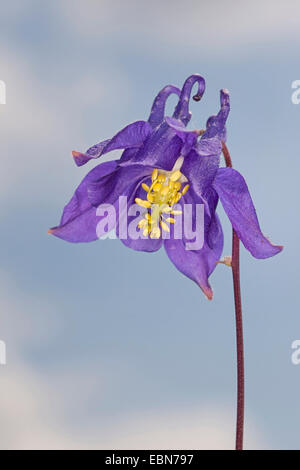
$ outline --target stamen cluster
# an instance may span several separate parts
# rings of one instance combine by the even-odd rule
[[[159,238],[161,234],[161,229],[167,232],[171,232],[168,224],[175,223],[175,218],[166,216],[180,214],[183,212],[174,210],[173,209],[174,204],[178,203],[182,196],[187,192],[189,186],[187,183],[182,189],[182,184],[179,180],[186,179],[178,168],[170,172],[154,169],[152,173],[150,188],[147,184],[142,183],[142,188],[147,192],[146,200],[138,198],[134,199],[136,203],[148,210],[144,213],[144,217],[139,223],[139,228],[143,229],[143,234],[146,238],[149,234],[151,238]]]

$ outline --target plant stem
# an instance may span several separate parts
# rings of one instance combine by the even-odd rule
[[[234,296],[235,310],[236,330],[237,362],[237,408],[236,431],[236,450],[243,450],[244,413],[244,356],[243,333],[242,311],[240,283],[239,250],[239,239],[234,229],[233,228],[232,245],[232,261],[231,263],[233,279]],[[222,149],[226,165],[228,167],[232,168],[232,160],[226,144],[222,141]]]

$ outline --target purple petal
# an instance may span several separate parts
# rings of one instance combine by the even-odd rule
[[[114,161],[109,161],[99,165],[89,172],[88,174],[79,185],[70,201],[65,207],[61,218],[60,225],[49,230],[49,233],[70,242],[87,242],[95,240],[99,237],[96,231],[97,225],[101,219],[100,217],[96,215],[96,208],[92,206],[88,198],[88,184],[96,178],[102,177],[115,170],[117,163]]]
[[[196,101],[199,101],[202,97],[204,93],[205,89],[205,79],[198,74],[194,74],[187,79],[184,84],[181,93],[178,104],[177,105],[175,111],[173,115],[174,118],[179,119],[186,125],[190,121],[191,115],[189,108],[189,103],[192,89],[196,82],[198,85],[198,89],[196,95],[192,98]]]
[[[222,141],[226,141],[226,121],[230,110],[229,101],[229,95],[225,94],[225,90],[221,90],[221,108],[217,116],[212,116],[207,120],[206,129],[197,145],[197,150],[200,155],[213,155],[220,156],[222,149]]]
[[[211,300],[213,296],[213,292],[208,279],[216,266],[216,262],[220,259],[223,248],[223,234],[220,222],[216,214],[214,214],[211,220],[210,226],[206,236],[203,248],[200,250],[187,250],[183,240],[176,240],[172,239],[163,241],[168,257],[179,271],[197,283],[209,300]]]
[[[128,163],[129,165],[132,161],[132,160],[137,152],[137,149],[135,148],[127,148],[129,149],[125,149],[122,154],[119,161],[119,164],[125,165]]]
[[[246,248],[255,258],[264,259],[275,255],[281,251],[283,247],[274,245],[262,234],[254,206],[246,183],[242,175],[232,168],[220,168],[217,173],[213,186],[216,190],[219,196],[223,206],[238,236]]]
[[[171,94],[175,94],[180,97],[180,89],[172,85],[168,85],[162,89],[156,97],[153,103],[150,115],[148,121],[152,128],[154,128],[161,124],[164,118],[165,108],[166,102],[168,98]]]
[[[229,111],[229,95],[222,89],[220,98],[221,104],[221,109],[217,116],[210,117],[207,123],[207,129],[199,141],[189,153],[186,157],[182,168],[182,172],[189,180],[192,184],[196,194],[201,195],[205,198],[207,198],[206,192],[210,192],[211,185],[219,168],[220,156],[222,148],[222,141],[225,137],[225,127],[226,121]]]
[[[141,146],[144,141],[152,132],[152,128],[148,122],[142,121],[137,121],[127,126],[119,132],[111,139],[99,143],[88,149],[86,153],[82,153],[74,151],[72,152],[75,162],[78,166],[82,166],[90,160],[98,158],[102,155],[116,149],[133,148],[137,148]]]
[[[168,125],[175,130],[177,135],[184,141],[185,141],[186,137],[187,134],[192,133],[194,134],[196,132],[186,128],[184,124],[179,120],[172,117],[167,116],[165,119]]]
[[[110,140],[111,139],[108,139],[97,144],[88,149],[86,153],[82,153],[77,151],[72,151],[72,154],[75,162],[77,166],[81,166],[87,163],[89,160],[99,158],[104,152],[105,147],[109,144]]]
[[[184,215],[185,213],[185,204],[194,205],[204,205],[204,241],[207,241],[208,233],[210,229],[212,219],[215,213],[218,202],[218,196],[215,190],[212,187],[206,194],[206,198],[194,191],[193,185],[191,186],[186,194],[182,197],[180,201]],[[197,233],[200,229],[196,227],[195,216],[195,212],[193,209],[192,216],[192,220],[191,225],[193,232],[197,229]],[[187,240],[183,237],[185,241],[189,241]]]
[[[213,181],[215,177],[219,167],[220,155],[211,154],[207,155],[203,154],[201,155],[198,150],[192,149],[186,157],[183,164],[181,171],[187,178],[193,189],[198,196],[198,197],[202,197],[207,198],[207,192],[209,192]]]
[[[137,165],[118,166],[115,171],[105,176],[101,176],[90,181],[88,187],[88,197],[91,204],[96,207],[103,203],[114,204],[119,197],[123,195],[131,196],[136,190],[137,185],[142,179],[151,175],[153,168],[151,167],[137,164]]]
[[[138,163],[168,170],[172,169],[177,159],[180,155],[183,144],[182,140],[177,136],[175,131],[164,121],[152,134],[146,141],[142,147],[135,154],[130,161],[130,164],[134,164]]]
[[[179,136],[183,142],[183,146],[181,150],[181,154],[182,156],[186,156],[194,146],[196,144],[198,136],[199,135],[197,131],[193,130],[192,131],[185,128],[184,124],[180,121],[170,117],[166,117],[166,123],[176,132],[177,136]]]
[[[201,141],[205,141],[207,139],[211,139],[215,138],[217,141],[226,141],[226,121],[230,111],[230,99],[228,90],[224,89],[220,91],[220,101],[221,107],[219,112],[216,116],[212,116],[207,120],[206,127],[206,132],[202,136]]]
[[[119,237],[118,226],[117,227],[117,234],[123,244],[129,248],[130,248],[136,251],[149,252],[155,252],[159,250],[161,248],[162,244],[162,240],[161,238],[157,239],[145,238],[140,238],[134,239],[127,237],[129,238],[121,238]]]
[[[193,75],[187,79],[182,89],[178,103],[173,116],[174,121],[168,119],[170,123],[164,122],[160,125],[139,150],[132,159],[131,163],[136,162],[140,162],[154,167],[163,168],[167,170],[171,170],[178,157],[183,153],[187,154],[190,149],[196,141],[194,134],[189,130],[185,138],[183,135],[183,129],[180,123],[187,124],[191,116],[189,109],[189,101],[193,85],[198,82],[198,90],[193,99],[199,100],[204,92],[205,88],[205,80],[199,75]],[[178,126],[174,126],[176,119]],[[172,126],[168,125],[173,122]]]
[[[137,121],[127,126],[113,137],[105,148],[105,153],[117,149],[130,148],[137,147],[141,146],[145,139],[152,133],[152,129],[148,122],[142,121]]]

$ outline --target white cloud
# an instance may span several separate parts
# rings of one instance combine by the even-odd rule
[[[32,139],[37,136],[41,139],[46,137],[53,131],[53,127],[55,123],[55,117],[50,113],[51,102],[51,98],[43,89],[42,82],[34,73],[28,60],[20,54],[16,54],[16,50],[1,46],[0,52],[0,62],[1,78],[6,84],[6,104],[0,108],[1,126],[3,133],[1,137],[1,144],[4,138],[11,141],[12,148],[22,153],[22,148],[16,149],[12,146],[17,139]]]
[[[110,425],[101,422],[97,425],[84,424],[80,427],[80,431],[65,420],[64,409],[71,397],[65,395],[53,413],[53,406],[50,411],[48,402],[55,388],[55,374],[51,375],[51,387],[24,363],[3,366],[1,371],[0,432],[1,449],[138,449],[234,449],[234,416],[229,410],[216,406],[212,403],[195,409],[191,408],[183,411],[176,409],[165,412],[153,410],[151,414],[147,412],[134,413],[126,417],[114,416]],[[247,422],[246,449],[266,448],[264,440],[252,423]],[[65,370],[66,378],[72,379]],[[81,379],[84,380],[84,372]]]
[[[168,47],[170,55],[176,55],[184,46],[187,53],[189,48],[193,54],[196,49],[209,53],[213,51],[221,52],[230,47],[236,50],[240,49],[244,52],[245,45],[289,39],[294,39],[298,41],[298,34],[300,23],[300,3],[296,0],[277,1],[267,0],[256,0],[247,3],[234,0],[226,0],[222,2],[215,0],[209,2],[192,0],[184,2],[179,0],[143,2],[136,0],[130,0],[126,2],[119,0],[88,0],[84,3],[79,0],[68,0],[61,3],[62,11],[71,29],[80,35],[87,37],[103,37],[108,34],[124,35],[128,38],[140,38],[138,44],[148,50],[147,43],[158,45],[162,48]]]
[[[47,374],[37,369],[24,357],[23,352],[28,345],[48,344],[57,331],[62,330],[65,326],[61,317],[59,308],[40,293],[31,296],[22,291],[6,274],[0,272],[0,299],[1,321],[1,339],[7,342],[7,365],[0,366],[1,382],[0,421],[0,449],[192,449],[231,449],[234,444],[234,410],[212,402],[194,406],[185,405],[182,409],[175,408],[134,411],[128,414],[114,412],[108,423],[95,415],[89,419],[85,414],[85,408],[91,409],[105,406],[105,401],[126,377],[131,377],[130,365],[119,362],[113,366],[107,361],[89,357],[89,362],[81,360],[73,363],[58,361],[56,367],[47,369]],[[266,444],[258,429],[253,424],[254,420],[247,418],[246,444],[248,448],[264,448]],[[42,308],[50,313],[38,320]],[[110,371],[117,367],[121,370],[117,377]],[[67,418],[72,415],[74,423]],[[82,405],[84,417],[80,409]]]
[[[158,412],[156,409],[152,414],[148,413],[142,413],[138,416],[131,417],[131,419],[127,421],[119,423],[114,429],[110,429],[106,438],[101,443],[102,448],[141,449],[204,449],[208,450],[215,449],[234,449],[234,419],[233,414],[227,409],[210,403],[205,406],[183,410],[169,410],[166,412]],[[257,432],[252,430],[247,435],[247,448],[256,448],[263,445],[262,439]]]
[[[79,145],[74,140],[74,136],[81,136],[82,118],[87,119],[88,107],[95,102],[99,103],[99,109],[106,109],[106,121],[109,114],[109,109],[113,109],[118,98],[115,92],[122,82],[129,100],[131,89],[128,81],[113,64],[99,76],[95,77],[86,71],[68,77],[68,83],[61,81],[60,87],[53,85],[50,79],[43,81],[34,71],[34,61],[25,57],[13,47],[7,45],[0,47],[0,79],[6,83],[6,104],[0,106],[0,149],[2,165],[0,180],[0,193],[3,201],[20,199],[20,193],[23,204],[27,198],[37,200],[37,193],[42,197],[46,190],[52,192],[51,200],[57,196],[59,185],[63,186],[72,172],[78,174],[78,183],[81,175],[72,160],[71,151]],[[92,143],[109,137],[117,130],[103,131],[103,124],[99,122],[99,134]],[[56,191],[52,191],[55,180]],[[82,150],[89,145],[85,143]]]
[[[33,168],[43,167],[43,155],[40,150],[49,146],[54,135],[59,139],[62,134],[63,127],[60,118],[56,116],[51,105],[51,98],[40,80],[34,73],[28,60],[20,54],[6,46],[0,49],[0,62],[1,78],[6,82],[6,104],[0,107],[0,117],[1,135],[0,144],[2,167],[0,182],[0,194],[7,197],[16,193],[16,187],[20,190],[23,185],[23,196],[28,190],[28,182],[32,176]]]

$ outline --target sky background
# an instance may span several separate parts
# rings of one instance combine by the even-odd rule
[[[181,86],[187,76],[198,72],[206,78],[206,93],[200,103],[192,103],[191,128],[204,128],[207,117],[218,112],[220,88],[228,88],[231,95],[231,111],[228,122],[228,142],[235,168],[246,177],[264,233],[286,248],[281,254],[268,260],[255,260],[243,247],[241,251],[241,273],[244,316],[246,383],[245,448],[260,449],[300,449],[299,421],[300,366],[291,364],[292,342],[300,338],[299,271],[299,235],[300,105],[291,104],[291,83],[300,78],[300,3],[296,1],[216,1],[54,0],[50,2],[14,0],[0,4],[0,80],[6,81],[7,105],[0,105],[0,152],[2,162],[0,177],[1,257],[0,274],[0,337],[7,345],[7,365],[0,367],[0,447],[4,449],[93,448],[102,449],[229,449],[234,447],[236,383],[235,334],[231,271],[221,264],[211,277],[215,300],[208,302],[198,287],[175,269],[163,251],[149,255],[128,250],[119,240],[104,240],[86,244],[71,244],[47,235],[47,229],[57,224],[63,207],[88,169],[75,167],[70,153],[74,149],[84,151],[93,144],[110,137],[130,122],[147,119],[155,94],[168,83]],[[224,255],[230,255],[231,227],[219,206],[226,239]],[[171,98],[166,109],[170,115],[177,100]],[[104,160],[118,158],[118,151],[105,156]]]

